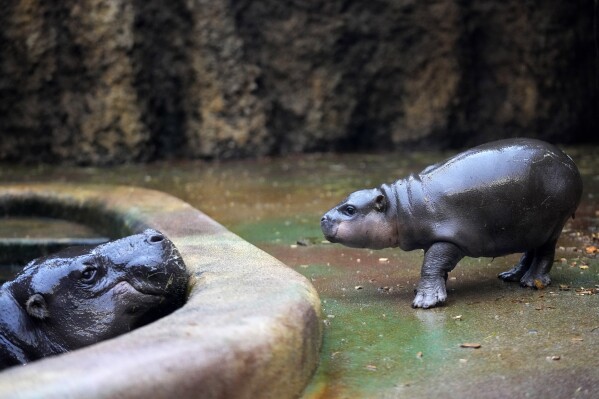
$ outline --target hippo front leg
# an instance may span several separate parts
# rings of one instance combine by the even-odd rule
[[[416,290],[416,296],[412,305],[415,308],[430,308],[441,304],[447,299],[446,286],[446,281],[448,273],[452,270],[464,255],[460,249],[453,244],[446,242],[441,242],[433,244],[425,253],[423,264],[421,271],[421,279]]]

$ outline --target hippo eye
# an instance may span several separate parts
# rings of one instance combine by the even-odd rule
[[[356,208],[353,206],[349,205],[347,206],[346,206],[343,212],[345,214],[349,216],[353,216],[356,212]]]
[[[80,279],[82,281],[88,283],[92,282],[96,276],[97,270],[94,266],[88,266],[81,272]]]

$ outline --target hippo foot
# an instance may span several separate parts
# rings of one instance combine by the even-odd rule
[[[447,294],[443,278],[438,280],[439,281],[425,283],[421,283],[417,289],[415,298],[412,304],[412,308],[423,308],[425,309],[441,305],[447,300]]]
[[[520,286],[537,289],[543,289],[551,284],[551,277],[547,274],[532,275],[527,273],[520,281]]]
[[[502,279],[503,281],[510,282],[516,282],[521,281],[522,278],[524,274],[521,267],[519,265],[507,271],[498,274],[498,278]]]

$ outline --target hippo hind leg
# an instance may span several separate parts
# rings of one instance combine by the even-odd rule
[[[522,256],[519,263],[511,269],[507,271],[503,272],[498,275],[499,278],[507,282],[519,282],[526,273],[530,268],[533,261],[535,254],[535,250],[525,252]]]
[[[555,248],[557,241],[557,239],[550,241],[538,248],[534,249],[534,255],[530,267],[522,277],[520,280],[520,285],[524,287],[528,287],[540,289],[543,289],[551,283],[551,279],[549,275],[553,262],[555,254]]]
[[[416,295],[412,305],[415,308],[430,308],[442,304],[447,299],[446,286],[447,274],[456,266],[460,259],[464,256],[461,250],[453,244],[445,242],[440,242],[432,245],[425,253],[423,265],[421,271],[421,278],[416,290]]]

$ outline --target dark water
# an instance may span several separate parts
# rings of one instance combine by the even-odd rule
[[[0,284],[11,279],[27,263],[32,259],[52,253],[69,246],[80,245],[97,245],[108,240],[95,232],[89,227],[68,221],[49,218],[29,217],[5,217],[0,219]]]

